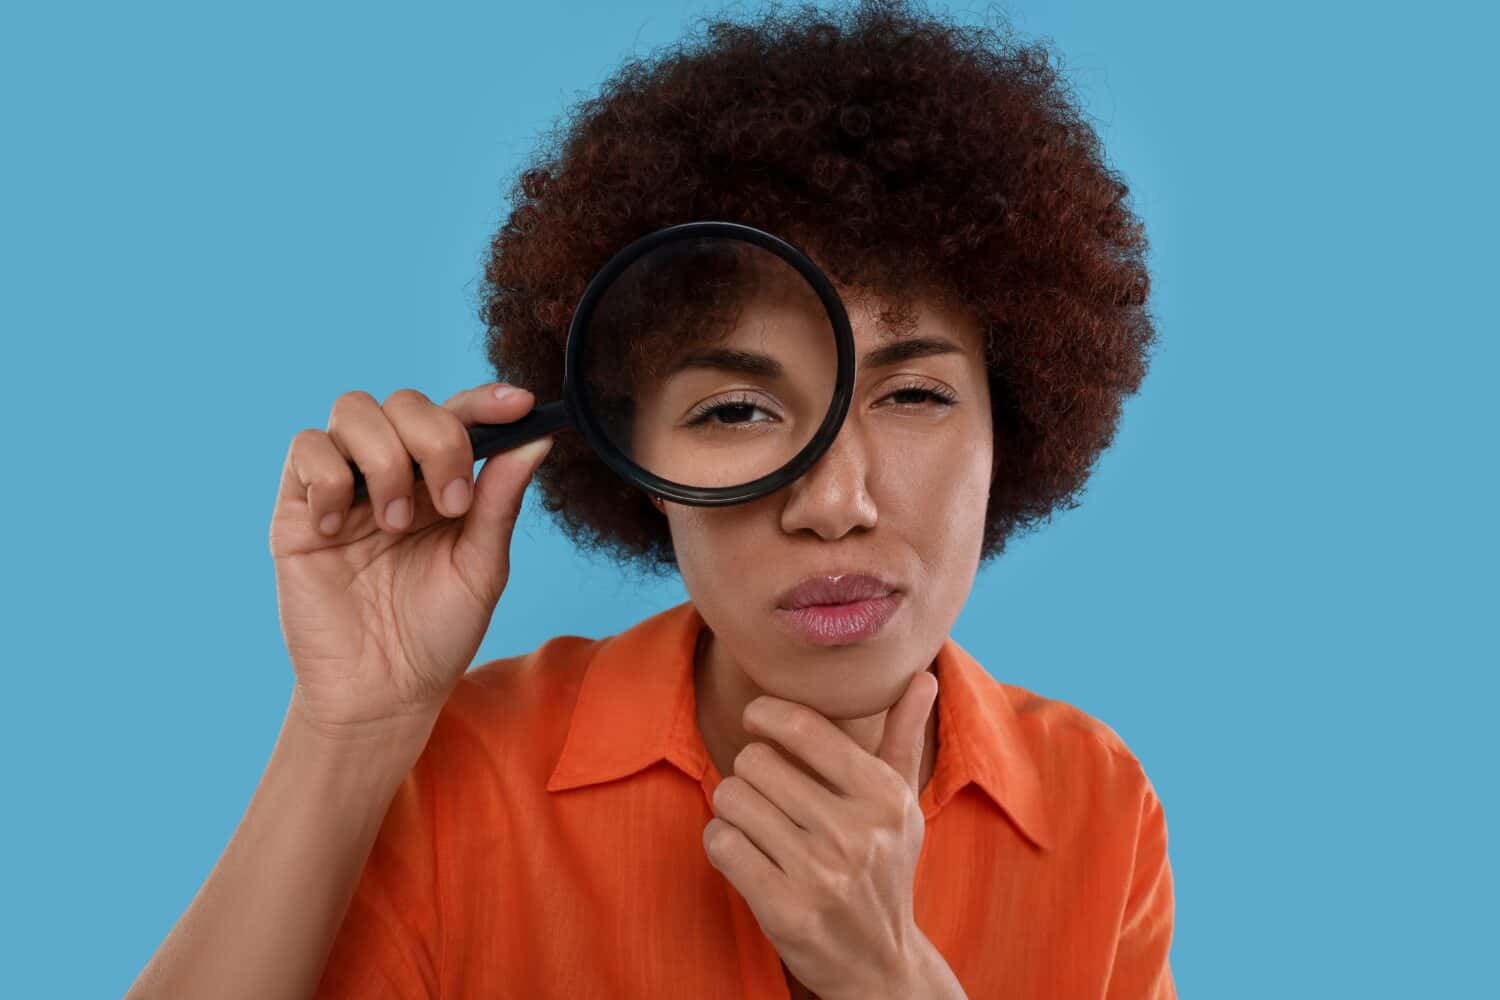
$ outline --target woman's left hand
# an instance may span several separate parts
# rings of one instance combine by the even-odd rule
[[[881,746],[874,757],[824,716],[804,705],[770,696],[758,697],[744,709],[745,731],[766,736],[809,766],[828,787],[795,765],[775,747],[759,742],[748,744],[734,760],[734,774],[723,779],[712,796],[716,816],[705,827],[703,840],[710,862],[737,888],[793,976],[823,999],[883,996],[915,974],[931,945],[915,925],[912,886],[926,828],[918,797],[926,724],[937,694],[937,679],[930,671],[919,671],[887,715]]]

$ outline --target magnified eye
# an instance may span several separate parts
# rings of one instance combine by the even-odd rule
[[[749,419],[754,412],[765,413],[770,420],[776,420],[775,416],[757,405],[756,399],[752,397],[723,399],[702,404],[692,412],[686,422],[688,426],[740,426],[752,423],[764,423],[769,421]]]

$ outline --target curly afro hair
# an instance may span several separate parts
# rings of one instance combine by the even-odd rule
[[[650,60],[630,59],[570,115],[520,172],[510,192],[511,210],[488,250],[480,299],[487,354],[500,379],[530,387],[540,399],[561,398],[567,325],[589,279],[621,247],[654,229],[703,218],[737,221],[778,234],[809,252],[836,282],[907,302],[914,293],[956,298],[976,317],[985,338],[996,449],[980,564],[1000,554],[1009,536],[1077,503],[1093,464],[1114,436],[1124,400],[1141,386],[1154,340],[1143,224],[1127,207],[1128,187],[1102,160],[1099,138],[1074,104],[1046,47],[1016,43],[1008,26],[977,28],[944,23],[900,0],[872,0],[840,12],[772,5],[752,24],[709,19],[704,36],[685,39]],[[659,574],[676,568],[668,523],[642,490],[611,472],[577,435],[562,434],[536,475],[543,505],[577,546]]]

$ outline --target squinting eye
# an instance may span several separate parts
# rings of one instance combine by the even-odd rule
[[[902,396],[908,397],[908,402],[900,405],[917,405],[928,400],[943,406],[951,405],[955,402],[954,398],[947,394],[934,389],[919,387],[906,387],[898,390],[890,394],[886,399],[895,399]],[[911,401],[910,397],[915,397],[915,402]]]

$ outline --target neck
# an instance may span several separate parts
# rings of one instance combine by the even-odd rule
[[[742,725],[744,708],[755,698],[768,693],[757,685],[723,649],[706,624],[699,635],[694,662],[694,675],[697,721],[708,754],[722,779],[734,773],[733,762],[740,751],[751,742],[775,742],[746,732]],[[857,719],[829,720],[872,756],[878,753],[888,711]],[[939,711],[935,700],[927,722],[922,761],[919,771],[919,792],[926,787],[935,767],[938,745],[937,723]],[[787,751],[781,750],[791,763],[826,786],[822,778],[799,758]]]

